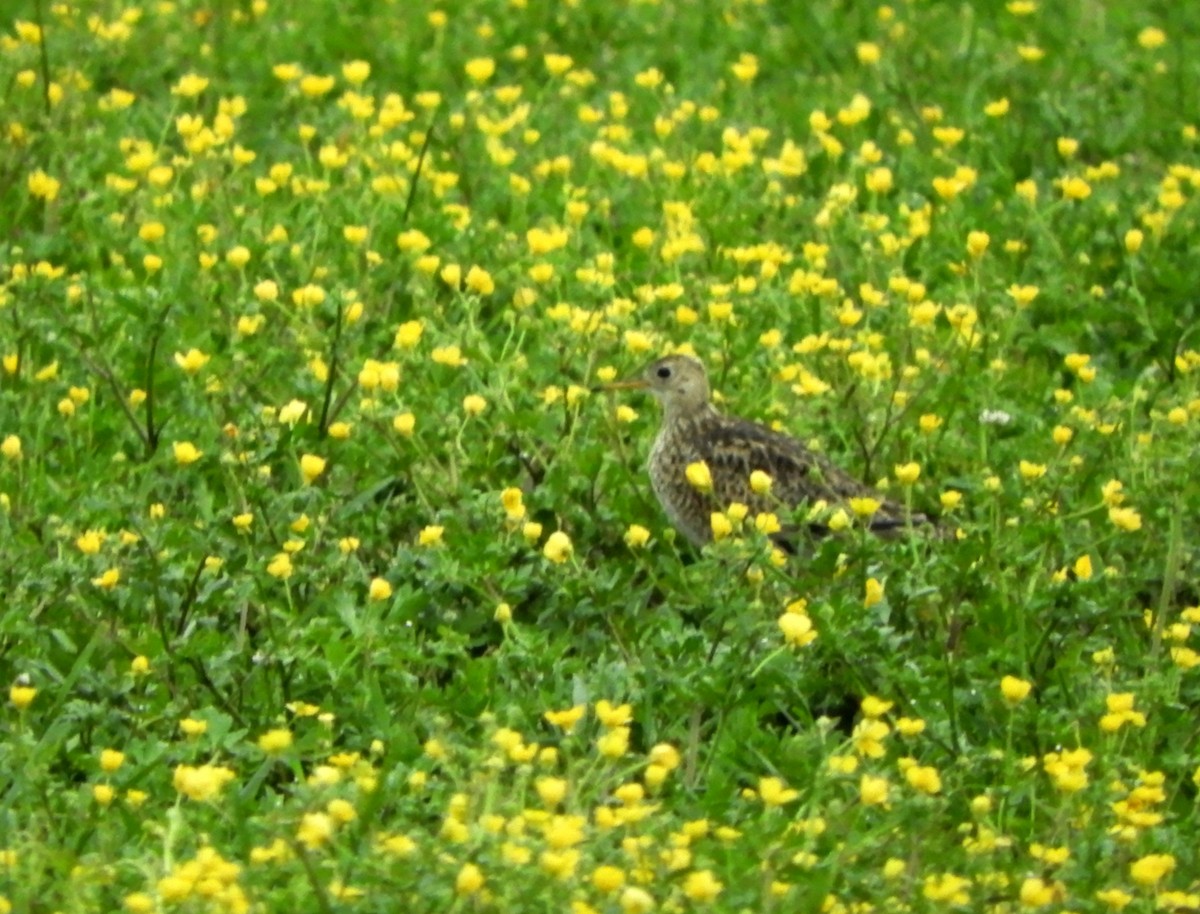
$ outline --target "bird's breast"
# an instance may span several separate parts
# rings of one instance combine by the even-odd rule
[[[672,524],[694,543],[702,544],[711,538],[711,501],[706,494],[698,491],[689,483],[686,473],[687,465],[702,458],[694,437],[697,430],[675,424],[662,427],[656,438],[648,459],[648,468],[652,486],[657,498]]]

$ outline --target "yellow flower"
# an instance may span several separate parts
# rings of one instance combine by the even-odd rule
[[[620,869],[610,865],[602,865],[593,870],[591,878],[592,883],[598,891],[607,894],[615,891],[623,886],[625,879],[625,873]]]
[[[401,324],[396,331],[394,339],[394,347],[407,349],[415,347],[423,334],[424,325],[421,320],[411,320]]]
[[[176,790],[190,799],[203,802],[214,798],[219,795],[224,786],[235,778],[235,773],[227,767],[206,764],[201,766],[179,765],[174,770],[173,783]]]
[[[152,914],[157,908],[157,904],[153,896],[147,893],[141,892],[137,892],[126,895],[122,900],[122,905],[129,914]]]
[[[758,789],[758,794],[763,803],[769,807],[781,806],[793,801],[799,797],[799,791],[787,787],[782,779],[775,777],[764,777],[759,780]]]
[[[1019,472],[1023,479],[1027,481],[1033,481],[1041,478],[1047,473],[1047,467],[1043,464],[1039,464],[1024,460],[1021,460],[1019,464]]]
[[[581,704],[565,710],[544,712],[543,716],[546,721],[568,733],[572,731],[574,727],[582,718],[586,710],[586,705]]]
[[[645,546],[651,536],[650,532],[647,528],[633,523],[627,530],[624,537],[625,543],[631,548],[637,549]]]
[[[603,726],[607,728],[623,727],[629,725],[633,718],[631,704],[623,703],[619,705],[614,705],[606,699],[602,699],[596,702],[595,711],[598,719]]]
[[[197,349],[191,348],[185,353],[176,352],[174,355],[174,361],[179,367],[187,373],[191,374],[195,373],[205,366],[210,359],[209,356]]]
[[[711,902],[720,894],[724,887],[709,870],[697,870],[689,873],[685,878],[683,884],[683,891],[689,900],[696,902]]]
[[[358,86],[365,82],[369,77],[371,72],[371,68],[368,62],[361,60],[354,60],[343,64],[342,69],[343,78],[352,85]]]
[[[560,805],[566,798],[568,787],[567,781],[561,778],[551,777],[542,777],[535,780],[535,788],[543,805],[550,808]]]
[[[1135,254],[1139,252],[1142,246],[1144,239],[1144,233],[1140,230],[1135,228],[1127,230],[1124,236],[1124,245],[1127,252],[1131,254]]]
[[[290,577],[293,571],[293,565],[289,556],[286,552],[282,552],[275,555],[267,565],[267,573],[273,577],[279,578],[285,580]]]
[[[1005,701],[1013,705],[1018,704],[1026,698],[1032,689],[1032,683],[1007,674],[1000,682],[1000,690]]]
[[[27,180],[27,186],[30,193],[33,197],[49,202],[53,201],[57,197],[61,187],[61,182],[39,169],[30,174]]]
[[[430,357],[435,363],[454,367],[460,367],[467,363],[467,359],[463,356],[459,347],[454,345],[449,346],[437,347],[432,350]]]
[[[708,492],[712,490],[712,477],[709,469],[706,463],[702,461],[699,461],[688,464],[686,468],[685,473],[687,480],[692,487],[702,492]]]
[[[1116,888],[1097,891],[1095,897],[1101,902],[1116,910],[1121,910],[1133,901],[1133,896],[1123,890]]]
[[[732,534],[734,528],[732,522],[727,514],[723,512],[712,512],[710,515],[710,527],[714,541],[720,541]]]
[[[948,490],[939,494],[939,501],[943,509],[947,511],[951,511],[959,507],[962,501],[962,492],[955,490]]]
[[[990,237],[986,232],[978,231],[969,232],[966,246],[967,252],[972,258],[979,258],[985,253],[990,243]]]
[[[1064,199],[1071,200],[1081,200],[1086,199],[1090,196],[1092,191],[1091,187],[1084,179],[1077,176],[1073,176],[1060,180],[1059,187]]]
[[[875,514],[881,508],[881,503],[878,499],[870,497],[854,497],[849,500],[849,506],[852,512],[857,516],[861,518],[869,518]]]
[[[630,728],[622,726],[613,728],[604,733],[596,742],[597,749],[602,756],[611,759],[620,759],[628,750]]]
[[[323,76],[315,74],[306,74],[300,78],[299,85],[300,92],[307,97],[316,98],[329,93],[334,87],[336,80],[332,75]]]
[[[432,241],[424,233],[417,229],[409,229],[399,234],[396,239],[397,247],[404,252],[422,253],[432,245]]]
[[[926,728],[926,724],[925,720],[919,718],[915,719],[906,717],[901,717],[895,721],[896,731],[903,736],[910,737],[916,736],[923,732]]]
[[[395,415],[392,422],[393,429],[399,434],[405,437],[411,436],[415,428],[415,416],[410,412],[406,412]]]
[[[552,562],[558,564],[566,562],[572,554],[573,546],[570,538],[564,531],[554,531],[547,539],[543,547],[543,555]]]
[[[101,750],[100,757],[100,766],[103,771],[107,773],[112,773],[118,770],[123,764],[125,760],[125,754],[119,750],[109,749]]]
[[[1105,483],[1101,488],[1102,496],[1104,503],[1110,507],[1116,507],[1123,503],[1125,497],[1123,493],[1123,485],[1119,480],[1113,479]]]
[[[171,94],[186,98],[196,97],[205,91],[209,84],[209,79],[193,73],[188,73],[181,77],[177,83],[171,89]]]
[[[311,454],[303,454],[300,460],[300,466],[301,474],[305,484],[312,484],[325,470],[328,462],[323,458],[319,456]]]
[[[508,487],[501,492],[501,503],[506,513],[508,520],[515,522],[521,521],[526,515],[526,509],[523,503],[523,494],[521,489],[516,487]]]
[[[418,544],[424,547],[437,546],[443,543],[444,526],[438,525],[430,525],[423,528],[418,535]]]
[[[367,240],[368,230],[366,226],[342,226],[342,237],[354,245],[358,245]]]
[[[877,64],[881,58],[881,50],[878,44],[871,42],[859,42],[856,46],[856,56],[860,63],[867,66],[871,66]]]
[[[904,485],[911,485],[916,482],[920,475],[921,469],[920,464],[913,462],[902,464],[894,466],[894,473],[897,481]]]
[[[392,587],[386,579],[379,577],[371,579],[368,592],[369,599],[373,601],[381,601],[389,599],[393,592]]]
[[[786,643],[795,647],[803,647],[813,642],[817,637],[817,633],[814,629],[811,619],[806,615],[801,613],[787,612],[780,616],[777,622]]]
[[[477,266],[472,266],[469,270],[465,279],[465,284],[468,290],[480,295],[491,295],[495,289],[495,284],[490,274],[485,270]]]
[[[971,900],[968,891],[971,884],[970,880],[951,873],[944,873],[925,877],[922,893],[926,899],[937,902],[944,902],[956,905],[966,905]]]
[[[767,473],[760,470],[755,470],[751,472],[749,481],[751,489],[755,494],[762,495],[766,495],[770,491],[772,483],[772,477]]]
[[[7,459],[15,461],[20,459],[22,455],[22,443],[20,438],[16,435],[9,435],[6,436],[0,444],[0,453]]]
[[[476,83],[483,83],[487,81],[494,75],[496,67],[495,62],[492,58],[483,57],[485,58],[475,58],[468,60],[464,67],[464,71],[470,80]]]
[[[204,734],[207,730],[208,725],[206,721],[190,718],[186,718],[180,721],[180,729],[187,738],[194,738]]]
[[[730,66],[730,70],[737,80],[744,82],[750,82],[758,75],[758,59],[756,55],[749,53],[741,53],[737,62]]]
[[[1140,515],[1135,509],[1124,507],[1110,507],[1109,512],[1109,519],[1118,528],[1127,532],[1134,532],[1141,529],[1142,523]]]
[[[905,777],[909,784],[919,792],[929,795],[938,794],[941,790],[940,776],[936,768],[929,766],[912,765],[904,771]]]
[[[1019,308],[1026,308],[1034,301],[1040,292],[1039,287],[1032,285],[1023,285],[1013,284],[1008,288],[1007,293]]]
[[[155,221],[142,224],[138,230],[138,235],[141,240],[150,243],[156,242],[162,239],[166,233],[166,228],[161,222]],[[178,361],[178,353],[176,357]]]
[[[12,705],[19,711],[24,710],[30,706],[37,693],[38,689],[18,683],[10,687],[9,699]]]
[[[639,887],[629,886],[624,889],[620,895],[619,902],[622,914],[649,914],[655,909],[656,903],[653,897],[646,890]]]
[[[1081,790],[1089,784],[1089,778],[1085,770],[1093,758],[1092,753],[1086,749],[1078,749],[1047,753],[1042,762],[1044,769],[1054,782],[1055,787],[1066,793],[1072,793]]]
[[[470,394],[463,398],[462,404],[464,411],[470,416],[478,416],[486,409],[488,404],[485,398],[476,394]]]
[[[894,176],[892,170],[882,166],[874,168],[867,174],[865,183],[868,190],[873,193],[880,194],[886,193],[891,190],[894,185]]]
[[[890,785],[887,778],[868,775],[863,775],[860,781],[860,801],[866,806],[881,805],[886,805],[889,799]]]
[[[294,427],[296,423],[307,416],[311,420],[311,415],[305,402],[298,399],[293,399],[279,409],[277,416],[278,421],[282,424],[290,427]]]
[[[1023,881],[1018,894],[1019,899],[1023,907],[1040,907],[1050,904],[1059,898],[1062,893],[1059,886],[1054,883],[1048,883],[1040,877],[1029,877]]]
[[[306,847],[310,849],[316,849],[329,842],[333,837],[336,827],[336,821],[329,815],[322,812],[304,813],[296,832],[297,840]]]
[[[181,465],[185,466],[193,463],[199,460],[203,455],[191,442],[184,441],[173,443],[173,452],[175,460]]]
[[[756,529],[764,535],[769,536],[781,532],[782,528],[777,515],[771,512],[761,512],[755,515],[754,521]]]
[[[120,574],[119,569],[111,568],[104,572],[98,577],[92,580],[92,584],[102,589],[110,590],[116,587],[120,580]]]
[[[267,731],[258,738],[257,743],[259,749],[269,755],[279,755],[293,744],[293,735],[291,730],[281,728]]]
[[[1136,860],[1130,865],[1130,876],[1138,885],[1151,886],[1156,885],[1162,878],[1174,870],[1176,863],[1175,858],[1169,854],[1150,854]]]
[[[894,702],[884,700],[872,695],[868,695],[861,700],[860,708],[865,717],[872,719],[877,719],[882,717],[890,711],[894,707]]]
[[[327,296],[325,291],[321,286],[314,284],[307,284],[305,286],[295,289],[292,294],[293,303],[301,307],[311,308],[320,305],[325,301]]]
[[[883,599],[884,593],[884,586],[876,579],[872,577],[868,579],[865,585],[865,590],[863,604],[866,609],[877,604]]]
[[[1156,49],[1166,44],[1167,38],[1166,34],[1162,29],[1151,26],[1142,29],[1137,36],[1137,42],[1143,49],[1152,50]]]

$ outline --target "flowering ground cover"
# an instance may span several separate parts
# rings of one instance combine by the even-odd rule
[[[1195,198],[1200,184],[1200,13],[1191,4],[795,3],[784,0],[471,0],[459,3],[103,2],[19,2],[0,38],[0,679],[0,911],[683,911],[1200,910],[1197,517],[1194,459],[1200,415]],[[877,503],[800,506],[835,532],[787,557],[767,536],[784,517],[713,504],[714,543],[698,551],[668,528],[643,469],[659,413],[648,399],[594,390],[671,350],[703,358],[723,408],[785,429],[893,498],[940,519],[937,532],[880,540],[864,532]]]

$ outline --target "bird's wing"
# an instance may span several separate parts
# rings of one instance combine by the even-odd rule
[[[735,479],[748,488],[750,473],[759,469],[772,477],[772,496],[793,506],[823,498],[832,501],[840,501],[866,491],[865,487],[821,456],[814,453],[797,440],[760,424],[730,417],[722,417],[722,421],[709,430],[705,458],[713,468],[714,476],[724,479]]]
[[[831,504],[843,504],[853,497],[868,496],[878,498],[882,506],[869,525],[873,531],[883,534],[904,528],[910,523],[926,523],[924,515],[907,516],[903,506],[882,497],[873,489],[842,470],[822,455],[815,453],[797,440],[755,422],[723,416],[708,431],[702,446],[704,460],[709,463],[714,479],[724,485],[714,493],[721,504],[738,501],[748,504],[752,511],[772,510],[780,505],[796,508],[823,500]],[[769,501],[755,496],[749,486],[749,475],[755,470],[761,470],[772,477]],[[808,524],[811,533],[821,535],[828,532],[824,525]]]

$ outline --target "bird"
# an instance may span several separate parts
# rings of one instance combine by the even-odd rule
[[[713,540],[712,515],[734,503],[746,504],[749,518],[762,513],[778,514],[781,522],[797,510],[823,502],[833,506],[845,506],[855,498],[874,498],[879,506],[866,523],[870,531],[886,536],[929,521],[925,514],[909,513],[903,504],[887,499],[796,439],[754,421],[722,413],[712,404],[708,376],[701,361],[681,353],[655,359],[633,378],[604,385],[605,390],[647,389],[662,405],[662,421],[648,458],[649,476],[654,493],[672,525],[697,547]],[[794,551],[796,527],[783,527],[771,537],[788,551]],[[811,521],[802,524],[813,537],[831,533],[829,526]],[[689,480],[689,465],[704,463],[708,473],[697,472],[698,479]],[[750,477],[757,471],[767,475],[758,477],[754,486]]]

